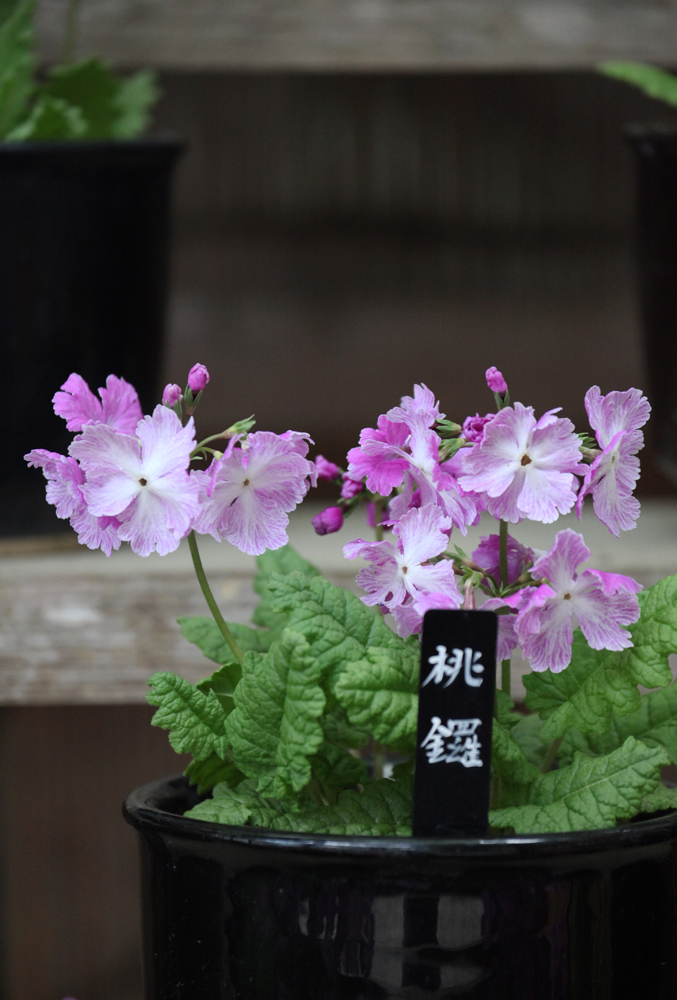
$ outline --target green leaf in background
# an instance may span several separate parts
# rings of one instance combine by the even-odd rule
[[[514,703],[510,697],[498,687],[494,694],[494,716],[503,726],[513,727],[519,722],[522,717],[520,714],[514,711]]]
[[[34,105],[28,118],[12,130],[6,137],[9,141],[49,141],[65,139],[77,140],[86,138],[87,125],[79,109],[58,98],[41,95]]]
[[[309,579],[297,571],[284,577],[273,575],[268,584],[274,596],[272,607],[274,611],[287,613],[289,627],[305,636],[328,681],[330,690],[349,663],[364,658],[369,647],[382,647],[400,651],[414,645],[420,651],[418,640],[406,641],[397,636],[384,621],[380,612],[366,606],[352,593],[320,577]]]
[[[260,595],[261,600],[254,613],[252,619],[254,624],[280,632],[286,625],[288,618],[287,614],[273,611],[271,605],[273,596],[269,587],[269,582],[273,574],[284,576],[290,573],[299,572],[309,578],[315,577],[320,575],[318,570],[296,553],[289,544],[277,550],[265,552],[257,558],[258,573],[253,584],[255,592]]]
[[[512,736],[529,762],[540,769],[545,760],[549,746],[548,742],[543,740],[542,735],[543,722],[537,713],[526,716],[521,716],[512,729]],[[562,762],[561,754],[557,757]],[[615,748],[610,746],[609,750]]]
[[[530,788],[540,780],[541,774],[538,768],[527,759],[510,729],[495,720],[492,729],[492,768],[495,775],[499,780],[498,789],[500,796],[498,806],[517,805],[528,801]]]
[[[196,689],[206,694],[210,691],[214,692],[224,712],[224,719],[234,708],[233,698],[235,689],[241,678],[241,668],[238,662],[237,664],[228,664],[222,667],[209,677],[202,680],[195,685]]]
[[[640,705],[639,684],[649,687],[667,686],[673,680],[667,657],[677,651],[677,576],[670,576],[639,595],[641,619],[629,628],[634,644],[632,648],[617,652],[591,650],[578,628],[575,633],[570,666],[557,675],[549,671],[527,675],[524,680],[527,691],[526,703],[530,710],[538,712],[545,721],[542,732],[543,740],[551,740],[563,736],[572,725],[584,733],[605,733],[611,729],[613,715],[623,716],[639,710]]]
[[[280,640],[274,643],[265,655],[250,652],[246,654],[242,679],[234,694],[235,709],[228,717],[226,726],[236,764],[249,778],[258,777],[257,791],[265,795],[283,797],[302,790],[311,778],[310,758],[315,754],[323,741],[323,730],[318,720],[325,705],[325,696],[319,684],[321,669],[303,636],[286,629]]]
[[[635,62],[609,61],[598,66],[598,70],[605,75],[637,87],[650,97],[664,102],[673,106],[677,106],[677,78],[670,73],[649,65]]]
[[[221,632],[213,618],[201,616],[177,618],[183,635],[186,639],[199,647],[207,658],[219,664],[237,664],[238,662],[226,642]],[[254,629],[249,626],[237,623],[227,623],[240,649],[244,652],[249,650],[264,653],[269,649],[274,637],[270,632],[260,629]]]
[[[317,753],[311,760],[312,774],[325,788],[342,789],[359,784],[365,784],[369,778],[367,767],[363,760],[336,746],[325,742],[320,747]]]
[[[641,812],[648,813],[677,809],[677,788],[668,788],[663,785],[659,785],[654,791],[643,798],[640,809]]]
[[[159,95],[153,74],[148,72],[138,73],[126,80],[117,77],[106,64],[95,58],[80,62],[56,67],[51,72],[43,91],[46,95],[63,101],[79,110],[86,124],[86,130],[83,137],[89,139],[127,139],[139,134],[147,125],[149,118],[149,109]]]
[[[517,833],[550,833],[602,828],[615,825],[617,819],[630,819],[640,811],[643,799],[653,793],[659,784],[661,767],[669,762],[663,749],[653,749],[629,736],[623,746],[604,757],[590,758],[577,752],[571,765],[539,776],[529,787],[528,800],[525,804],[490,811],[490,824],[497,829],[512,828]]]
[[[264,798],[254,790],[254,781],[246,781],[235,789],[217,785],[212,799],[202,802],[184,815],[194,818],[232,825],[253,825],[278,831],[307,832],[322,834],[375,836],[411,836],[411,790],[409,784],[386,780],[368,782],[363,792],[348,790],[339,793],[337,805],[290,810],[287,804],[271,798]]]
[[[6,2],[2,7],[3,22],[0,26],[0,138],[7,138],[19,121],[25,114],[28,102],[35,89],[33,77],[35,69],[33,19],[35,4],[32,0],[26,0],[11,7]]]
[[[336,703],[327,708],[320,721],[327,741],[339,747],[346,749],[356,749],[367,745],[371,738],[371,734],[366,728],[353,725],[348,719],[346,712],[340,704]],[[328,704],[329,706],[332,696],[329,696]]]
[[[406,646],[398,649],[373,647],[367,649],[365,657],[348,665],[338,678],[335,687],[336,698],[345,710],[351,723],[369,730],[377,741],[393,748],[400,748],[408,752],[414,751],[418,711],[418,684],[420,664],[420,648]]]
[[[604,755],[621,746],[630,734],[650,747],[661,747],[666,751],[671,763],[677,763],[677,684],[673,683],[668,687],[642,696],[639,710],[621,718],[613,717],[610,731],[603,734],[584,734],[574,728],[567,733],[562,743],[559,755],[560,762],[566,763],[572,759],[574,751],[580,751],[592,756]]]
[[[190,763],[184,772],[190,783],[196,786],[200,795],[212,790],[218,783],[224,783],[230,787],[235,787],[244,779],[244,775],[239,770],[231,761],[224,761],[217,754],[213,753],[208,757],[200,761],[195,760]]]
[[[187,680],[168,672],[155,672],[148,681],[151,690],[147,696],[148,703],[158,707],[152,719],[152,725],[169,730],[169,742],[177,753],[190,753],[198,761],[205,760],[213,752],[226,761],[228,748],[224,724],[225,717],[223,709],[215,693],[211,691],[204,693],[195,689]]]

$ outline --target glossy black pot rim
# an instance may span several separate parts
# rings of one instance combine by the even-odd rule
[[[413,857],[499,860],[532,859],[547,856],[579,856],[601,852],[613,852],[677,841],[677,812],[658,818],[606,829],[554,834],[540,834],[490,838],[442,839],[403,837],[370,837],[278,832],[245,826],[229,826],[189,818],[164,810],[161,805],[187,788],[187,780],[181,774],[142,786],[127,796],[123,809],[124,818],[139,831],[206,843],[236,845],[269,850],[281,850],[295,854],[338,855],[356,860],[404,859]]]
[[[145,151],[161,149],[182,150],[187,144],[185,139],[179,135],[167,133],[128,139],[102,140],[74,139],[68,140],[14,141],[0,140],[0,156],[24,156],[28,153],[39,155],[49,154],[56,155],[71,154],[75,152],[96,154],[103,151],[122,150],[141,150]]]

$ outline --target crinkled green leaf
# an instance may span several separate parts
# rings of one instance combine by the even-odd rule
[[[9,141],[48,141],[66,139],[81,139],[86,137],[86,123],[79,109],[60,99],[42,94],[35,103],[28,118],[15,127],[6,137]]]
[[[30,98],[35,88],[33,77],[35,66],[33,16],[36,4],[31,0],[26,0],[15,5],[0,27],[0,138],[8,138],[25,113]]]
[[[324,742],[320,747],[317,753],[311,760],[312,775],[320,781],[323,786],[334,789],[341,789],[360,784],[365,784],[369,777],[366,765],[362,759],[330,743]]]
[[[668,788],[660,783],[655,790],[644,797],[641,803],[640,812],[647,813],[677,809],[677,788]]]
[[[213,691],[219,701],[224,712],[224,717],[230,714],[234,707],[234,691],[241,678],[241,669],[239,664],[226,664],[209,677],[204,679],[196,684],[196,689],[204,693]]]
[[[235,789],[215,787],[213,799],[201,803],[185,814],[193,818],[232,825],[252,825],[280,831],[309,832],[324,834],[374,836],[411,836],[412,784],[385,780],[368,782],[363,792],[348,790],[340,792],[336,806],[310,807],[294,811],[286,804],[272,798],[264,798],[253,789],[253,782],[244,782]]]
[[[591,650],[578,628],[575,633],[570,666],[557,675],[549,671],[527,675],[524,680],[527,691],[526,703],[532,711],[538,711],[545,722],[542,734],[545,741],[563,736],[572,725],[584,733],[605,733],[611,729],[613,715],[624,716],[638,710],[641,704],[637,684],[649,687],[665,686],[671,682],[672,677],[668,661],[669,654],[677,652],[677,575],[664,579],[638,596],[641,610],[640,620],[630,627],[634,647],[618,652]]]
[[[155,672],[149,680],[150,691],[147,696],[148,703],[157,707],[152,720],[152,725],[169,730],[169,742],[177,753],[190,753],[197,760],[204,760],[213,752],[223,759],[227,758],[228,744],[224,727],[225,714],[214,691],[203,693],[195,688],[183,678],[168,672]]]
[[[141,70],[120,81],[120,86],[115,99],[118,115],[113,124],[111,137],[122,140],[132,138],[145,132],[150,125],[151,109],[160,97],[156,74],[149,70]]]
[[[252,619],[254,624],[279,632],[286,626],[289,617],[286,613],[273,611],[271,605],[273,596],[268,585],[272,574],[284,575],[295,572],[299,572],[309,578],[315,577],[320,575],[318,570],[296,553],[290,544],[274,551],[267,551],[257,558],[258,572],[253,585],[255,592],[261,596],[261,600],[254,613]]]
[[[418,711],[418,686],[420,666],[420,648],[408,646],[403,648],[368,648],[363,658],[348,664],[337,680],[335,687],[336,698],[346,711],[349,719],[353,724],[370,730],[377,741],[388,746],[412,750],[416,734]]]
[[[526,716],[522,716],[512,730],[513,739],[517,742],[525,756],[532,764],[540,769],[545,759],[549,746],[548,742],[542,739],[543,720],[536,713]]]
[[[201,616],[192,616],[177,619],[183,635],[189,641],[198,646],[207,658],[219,664],[237,664],[238,662],[213,618]],[[239,646],[244,652],[249,650],[264,653],[268,650],[275,636],[266,630],[254,629],[247,625],[236,623],[229,623],[229,628]]]
[[[272,610],[287,613],[289,627],[304,635],[329,682],[330,691],[347,664],[363,658],[369,646],[397,650],[415,647],[420,650],[418,640],[406,641],[397,636],[384,621],[380,612],[366,606],[352,593],[320,577],[310,578],[296,572],[283,577],[273,574],[268,585],[274,595]]]
[[[677,78],[670,73],[655,67],[641,63],[626,61],[609,61],[598,66],[598,70],[604,74],[637,87],[650,97],[664,102],[673,106],[677,106]]]
[[[242,679],[234,694],[235,709],[228,717],[226,725],[234,759],[239,768],[249,777],[258,777],[257,790],[263,794],[281,798],[299,791],[309,782],[311,774],[309,758],[316,753],[323,740],[323,730],[318,720],[325,705],[325,696],[319,684],[321,670],[303,636],[287,628],[265,655],[251,652],[246,653]]]
[[[510,696],[499,688],[495,689],[494,704],[494,717],[504,726],[512,727],[516,725],[522,717],[520,714],[514,711],[514,703]]]
[[[528,760],[509,728],[494,720],[492,731],[492,772],[500,780],[496,790],[500,795],[497,806],[518,805],[528,800],[529,789],[541,776],[538,768]]]
[[[224,783],[231,787],[235,787],[244,779],[244,775],[239,770],[231,761],[224,761],[217,754],[213,753],[205,759],[198,761],[194,760],[188,766],[184,772],[190,783],[196,786],[199,793],[203,794],[211,790],[219,783]]]
[[[660,779],[660,769],[669,761],[663,749],[653,749],[629,736],[623,746],[604,757],[591,758],[576,752],[571,765],[539,776],[529,787],[527,804],[490,811],[490,824],[497,828],[513,828],[516,833],[539,833],[562,832],[610,827],[619,819],[630,819],[640,811],[642,800],[656,789]]]
[[[669,687],[643,695],[640,702],[640,707],[637,711],[622,717],[613,716],[610,732],[602,734],[584,734],[576,729],[569,730],[563,741],[559,756],[560,761],[568,762],[576,750],[595,756],[607,754],[622,744],[631,735],[652,747],[662,747],[668,755],[672,763],[677,763],[677,684],[672,683]]]
[[[368,729],[354,725],[350,722],[344,709],[336,702],[326,709],[321,721],[326,740],[344,749],[357,749],[366,745],[371,740],[371,735]],[[330,701],[334,696],[329,696]]]

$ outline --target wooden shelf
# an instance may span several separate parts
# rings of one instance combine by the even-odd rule
[[[301,70],[305,71],[575,69],[588,68],[606,59],[636,59],[671,65],[677,51],[677,6],[670,0],[635,0],[614,4],[604,0],[392,0],[85,0],[82,8],[80,54],[104,56],[120,66],[150,66],[167,70]],[[38,18],[42,55],[49,63],[58,58],[62,38],[64,0],[41,0]]]

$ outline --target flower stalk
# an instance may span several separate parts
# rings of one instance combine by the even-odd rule
[[[188,537],[189,546],[196,575],[204,596],[216,623],[224,639],[241,666],[244,666],[244,655],[232,634],[219,609],[210,587],[204,570],[199,551],[195,532],[191,531]]]

